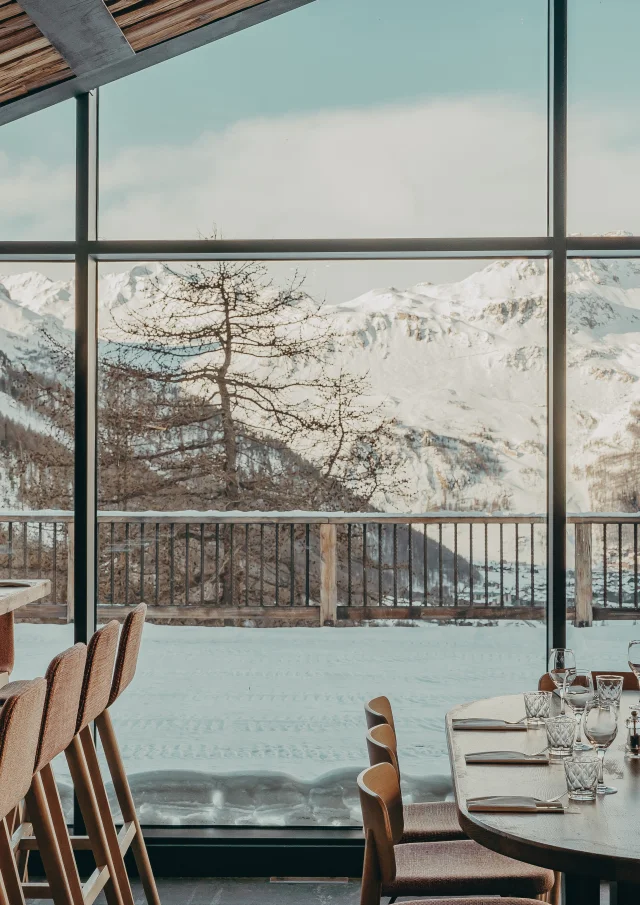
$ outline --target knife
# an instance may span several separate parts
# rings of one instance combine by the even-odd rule
[[[527,726],[524,721],[510,722],[501,719],[479,718],[453,718],[452,723],[453,729],[461,730],[494,731],[498,730],[519,731],[527,731]]]
[[[465,755],[465,763],[506,764],[534,764],[545,765],[549,764],[549,756],[544,752],[540,752],[532,754],[509,750],[505,751],[493,751],[473,752]]]
[[[467,809],[471,812],[535,813],[564,813],[566,807],[560,800],[542,800],[527,796],[487,796],[467,799]]]

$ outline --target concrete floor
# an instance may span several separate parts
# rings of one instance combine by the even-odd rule
[[[360,882],[354,880],[346,883],[309,882],[275,883],[265,879],[237,879],[233,878],[189,879],[159,879],[158,884],[162,905],[359,905]],[[136,882],[134,886],[135,905],[146,905],[141,886]]]

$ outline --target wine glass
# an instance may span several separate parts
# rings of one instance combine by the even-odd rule
[[[576,663],[574,654],[572,650],[563,648],[551,649],[549,660],[548,672],[551,679],[558,689],[560,694],[561,702],[561,707],[560,714],[564,715],[566,711],[565,706],[565,692],[568,685],[576,672]]]
[[[640,640],[634,640],[629,643],[628,650],[628,659],[629,667],[636,677],[640,688]],[[639,704],[635,706],[640,706],[640,701]]]
[[[598,784],[596,791],[600,794],[613,794],[617,792],[617,788],[604,785],[603,769],[604,759],[606,750],[611,744],[617,735],[618,727],[617,713],[615,707],[609,706],[601,706],[596,703],[587,708],[584,719],[584,727],[585,735],[596,749],[600,762]]]
[[[582,670],[577,670],[570,684],[566,687],[565,694],[566,699],[575,714],[577,726],[577,733],[573,748],[577,751],[591,750],[591,746],[583,742],[581,732],[582,719],[585,709],[593,703],[595,695],[592,675],[590,671]]]

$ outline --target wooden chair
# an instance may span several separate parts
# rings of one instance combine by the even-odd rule
[[[391,705],[389,699],[385,696],[379,696],[369,701],[364,705],[367,728],[371,730],[374,726],[388,723],[395,732],[395,727]]]
[[[94,717],[100,737],[111,778],[124,823],[121,844],[125,852],[131,846],[148,905],[160,905],[160,900],[142,831],[111,719],[109,709],[134,679],[147,608],[142,602],[127,616],[123,624],[113,677],[106,706]],[[81,735],[86,754],[97,781],[99,769],[92,736],[85,730]]]
[[[456,806],[454,802],[436,801],[403,805],[403,816],[404,830],[400,843],[461,840],[468,838],[459,825]],[[367,733],[366,738],[370,765],[381,763],[390,763],[396,771],[399,782],[401,778],[398,758],[395,732],[387,722],[373,727]]]
[[[462,840],[467,838],[459,824],[455,802],[436,802],[412,803],[403,807],[404,832],[401,843]],[[390,703],[386,697],[379,697],[365,704],[365,713],[370,727],[366,737],[370,765],[381,763],[390,763],[396,771],[400,782],[400,772],[396,736],[393,726],[393,717]]]
[[[599,670],[597,671],[592,671],[592,675],[595,689],[596,685],[596,678],[600,675],[614,675],[623,677],[623,691],[639,691],[638,681],[633,673],[629,671],[608,670]],[[556,687],[548,673],[544,673],[539,679],[538,690],[543,691],[555,691]]]
[[[25,800],[34,836],[28,835],[30,823],[24,822],[13,835],[15,852],[27,852],[34,847],[39,849],[47,879],[46,883],[23,883],[23,891],[28,898],[52,898],[57,905],[89,905],[104,888],[108,905],[133,905],[133,896],[113,822],[101,811],[99,791],[87,763],[78,733],[91,720],[95,708],[108,699],[116,653],[119,627],[115,620],[94,634],[88,647],[78,644],[54,658],[47,671],[47,695],[33,781]],[[51,765],[52,759],[63,751],[67,760],[76,795],[87,831],[87,836],[70,836]],[[73,852],[74,848],[92,850],[96,867],[86,883],[81,883]]]
[[[488,850],[472,840],[401,844],[404,828],[400,787],[396,771],[390,763],[380,763],[363,771],[358,778],[358,783],[365,837],[365,850],[360,905],[379,905],[381,896],[390,896],[393,902],[397,896],[449,897],[458,896],[512,896],[547,901],[554,885],[554,872],[523,863]]]
[[[10,832],[6,818],[13,813],[30,790],[38,746],[47,686],[45,679],[39,678],[34,680],[11,683],[3,687],[4,701],[0,715],[0,905],[24,905],[25,899],[16,862],[14,858]]]

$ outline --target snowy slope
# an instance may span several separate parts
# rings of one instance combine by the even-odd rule
[[[341,339],[330,366],[369,376],[372,401],[396,420],[397,446],[401,450],[408,491],[406,498],[374,501],[378,506],[418,511],[432,508],[543,511],[545,492],[546,394],[546,264],[540,261],[495,262],[459,282],[437,285],[424,282],[411,287],[375,289],[347,303],[327,304]],[[572,261],[569,266],[569,508],[578,511],[593,508],[587,471],[609,454],[632,448],[633,407],[640,404],[640,265],[630,260]],[[73,322],[73,284],[53,281],[36,272],[0,276],[0,349],[17,362],[39,354],[42,368],[43,331],[58,330],[71,341]],[[117,335],[116,323],[147,299],[150,275],[167,282],[172,278],[161,265],[140,265],[125,273],[102,275],[100,289],[100,331],[104,339]],[[8,399],[0,394],[0,411],[7,411]]]

